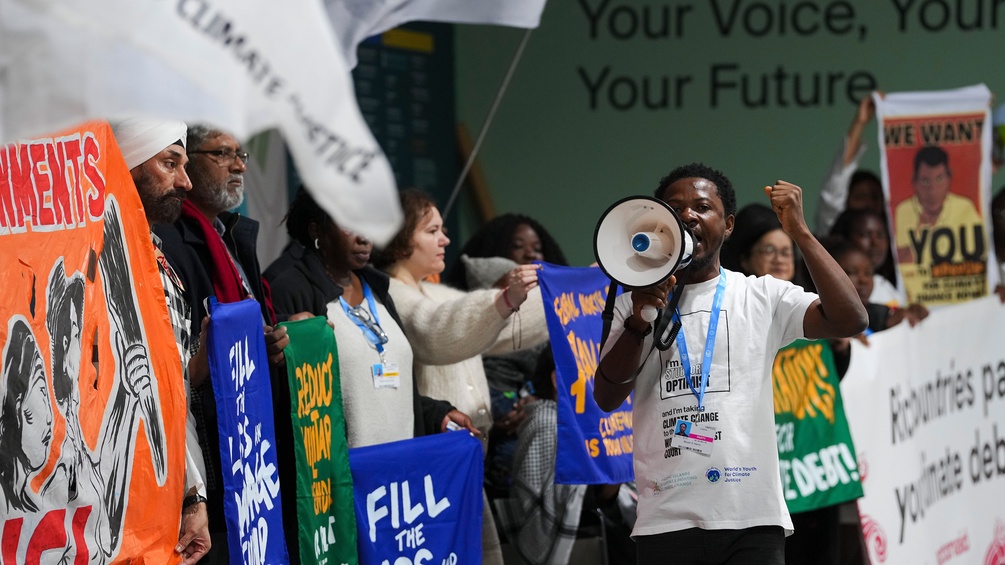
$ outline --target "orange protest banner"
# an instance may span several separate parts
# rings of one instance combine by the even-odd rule
[[[103,563],[137,558],[156,563],[174,562],[184,484],[186,403],[181,365],[145,216],[127,167],[107,123],[91,122],[59,134],[0,147],[0,339],[2,346],[0,386],[0,507],[4,511],[0,533],[0,561],[7,563],[58,562]]]

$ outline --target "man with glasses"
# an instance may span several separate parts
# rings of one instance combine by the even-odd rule
[[[285,329],[272,327],[275,321],[269,290],[261,275],[256,249],[259,223],[230,211],[242,203],[244,196],[244,173],[247,167],[248,154],[233,136],[210,126],[198,124],[188,127],[187,143],[189,159],[186,169],[193,186],[182,206],[181,217],[172,224],[158,226],[156,233],[162,240],[164,253],[180,277],[193,313],[191,321],[193,343],[198,343],[205,323],[207,297],[215,296],[220,303],[235,302],[253,297],[260,305],[270,363],[274,369],[285,371],[283,350],[289,341]],[[223,490],[215,400],[210,377],[199,382],[193,378],[193,409],[206,462],[209,518],[214,547],[205,561],[227,563],[226,524],[223,511]]]

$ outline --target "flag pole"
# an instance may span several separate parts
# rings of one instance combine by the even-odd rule
[[[481,145],[494,118],[496,112],[506,91],[527,43],[534,28],[528,28],[525,32],[508,69],[474,145],[464,165],[442,214],[443,220],[447,218],[463,184],[477,156]]]

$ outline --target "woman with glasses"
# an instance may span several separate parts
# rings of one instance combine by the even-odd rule
[[[724,245],[722,253],[722,264],[726,268],[755,276],[770,275],[778,279],[795,282],[797,272],[795,249],[792,240],[784,231],[774,211],[769,207],[756,203],[743,207],[735,217],[734,230]]]

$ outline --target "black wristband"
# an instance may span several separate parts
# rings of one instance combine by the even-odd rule
[[[207,502],[207,498],[200,494],[196,493],[185,497],[183,501],[182,509],[190,508],[189,507],[199,503],[203,503]]]
[[[652,324],[647,324],[645,331],[640,331],[631,326],[629,322],[632,316],[626,318],[623,325],[625,331],[637,338],[640,342],[653,331]]]

